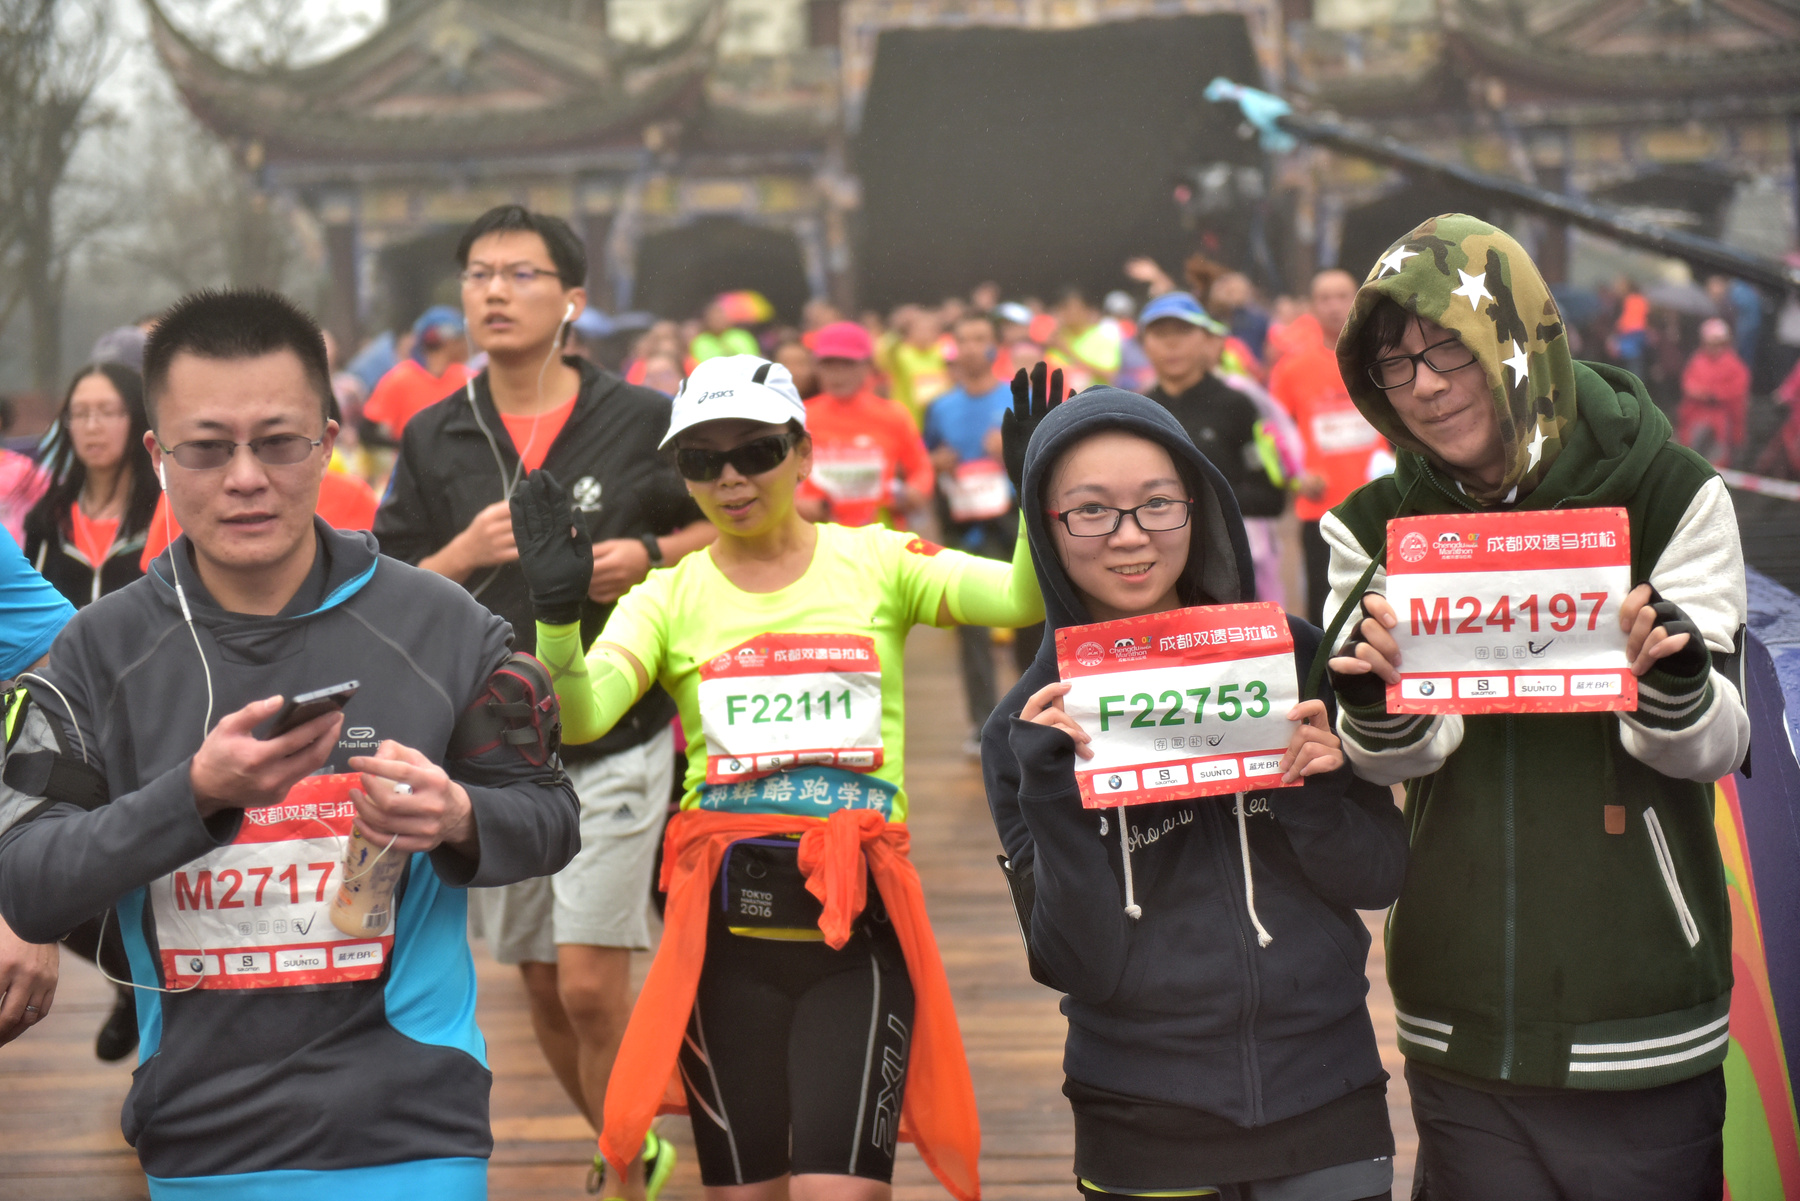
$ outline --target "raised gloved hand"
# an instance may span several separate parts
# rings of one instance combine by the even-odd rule
[[[1050,374],[1046,385],[1047,365],[1041,360],[1028,373],[1022,368],[1017,371],[1011,383],[1014,406],[1004,414],[1001,428],[1003,461],[1016,495],[1023,502],[1023,480],[1027,448],[1033,431],[1050,410],[1064,401],[1064,376],[1060,367]]]
[[[577,519],[566,491],[548,471],[540,470],[530,473],[511,497],[510,505],[519,561],[528,585],[536,619],[548,625],[563,625],[580,620],[582,603],[587,596],[593,572],[593,547],[585,522]]]

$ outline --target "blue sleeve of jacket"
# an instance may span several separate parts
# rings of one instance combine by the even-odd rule
[[[57,635],[75,613],[74,607],[32,567],[8,531],[0,530],[0,679],[13,679],[46,654]]]

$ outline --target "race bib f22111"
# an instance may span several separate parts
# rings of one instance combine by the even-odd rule
[[[348,773],[304,778],[277,805],[246,810],[236,839],[149,885],[164,980],[169,988],[252,989],[332,984],[378,977],[393,950],[392,926],[385,937],[347,936],[334,925],[329,914],[341,882],[345,844],[356,812],[348,790],[360,786],[360,774]]]
[[[1084,808],[1106,808],[1284,786],[1279,768],[1295,724],[1285,718],[1299,699],[1293,642],[1283,609],[1269,602],[1191,608],[1057,630],[1059,676],[1072,687],[1062,700],[1065,709],[1090,737],[1094,759],[1077,761],[1075,773]]]
[[[765,633],[719,654],[699,667],[699,705],[708,758],[706,781],[710,786],[744,781],[797,767],[834,767],[867,773],[883,765],[881,668],[874,640],[866,635]]]
[[[1539,713],[1637,709],[1637,681],[1626,660],[1627,635],[1619,627],[1619,610],[1631,584],[1629,520],[1622,507],[1397,518],[1388,523],[1387,596],[1398,621],[1393,633],[1401,653],[1401,681],[1386,688],[1388,713]]]

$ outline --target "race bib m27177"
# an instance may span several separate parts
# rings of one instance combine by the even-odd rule
[[[1059,676],[1071,686],[1063,706],[1090,737],[1094,759],[1076,762],[1076,778],[1085,808],[1104,808],[1284,786],[1279,768],[1294,726],[1285,717],[1299,699],[1292,638],[1282,608],[1269,602],[1192,608],[1057,630]]]
[[[349,789],[361,786],[359,773],[310,776],[295,784],[280,805],[247,809],[235,840],[154,881],[149,888],[164,981],[170,989],[263,989],[334,984],[378,977],[393,951],[393,929],[381,936],[348,936],[335,926],[328,915],[341,883],[345,842],[356,814]]]
[[[1388,523],[1387,598],[1398,620],[1394,635],[1401,654],[1400,681],[1386,688],[1388,713],[1538,713],[1636,709],[1638,685],[1626,659],[1627,636],[1619,627],[1619,609],[1631,585],[1629,516],[1622,507],[1397,518]]]

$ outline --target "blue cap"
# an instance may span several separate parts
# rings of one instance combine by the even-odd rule
[[[1229,335],[1229,328],[1208,313],[1194,296],[1185,292],[1170,292],[1152,299],[1138,315],[1137,320],[1140,330],[1161,319],[1177,319],[1199,327],[1219,336]]]
[[[463,314],[456,309],[446,305],[436,305],[429,308],[415,321],[412,330],[415,337],[422,337],[427,330],[434,329],[444,330],[451,336],[462,336],[465,331]]]

